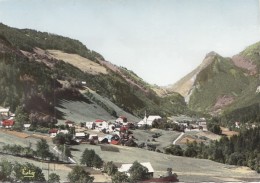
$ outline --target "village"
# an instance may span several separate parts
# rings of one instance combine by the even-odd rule
[[[39,139],[46,138],[53,152],[62,158],[62,152],[57,148],[57,144],[54,143],[54,139],[60,136],[68,134],[72,134],[72,138],[73,144],[65,144],[72,149],[72,157],[67,157],[65,163],[69,163],[72,166],[78,164],[81,160],[81,154],[85,148],[94,149],[106,162],[113,161],[117,166],[119,172],[124,172],[129,176],[129,170],[135,160],[138,160],[142,165],[148,169],[149,178],[155,182],[176,182],[180,174],[185,181],[185,176],[178,170],[178,166],[172,166],[170,161],[166,164],[160,163],[156,160],[142,155],[134,156],[135,152],[146,152],[159,154],[165,154],[165,148],[171,145],[179,145],[185,148],[188,142],[202,142],[207,143],[212,140],[220,139],[221,137],[207,130],[207,123],[205,118],[201,118],[197,119],[182,115],[169,117],[166,122],[159,115],[144,115],[144,118],[139,121],[128,121],[127,116],[120,116],[116,119],[109,120],[99,119],[91,121],[81,121],[77,122],[70,120],[65,120],[61,122],[54,128],[49,128],[46,133],[42,133],[30,130],[31,124],[24,123],[22,132],[18,132],[11,130],[15,123],[15,114],[11,113],[8,108],[0,108],[1,118],[1,126],[0,131],[1,135],[10,135],[16,138],[16,142],[19,144],[18,138],[23,143],[28,143],[28,139],[32,143],[36,144]],[[103,174],[102,170],[88,169],[87,170],[94,173],[95,181],[111,181],[111,179]],[[2,146],[7,143],[2,141],[0,144]],[[161,129],[162,124],[168,127]],[[55,172],[59,172],[56,168]],[[66,180],[65,176],[62,180]]]
[[[67,134],[72,133],[73,137],[72,139],[76,144],[105,145],[111,145],[112,147],[119,146],[123,146],[134,147],[157,152],[162,153],[167,145],[174,144],[184,134],[179,132],[174,132],[172,128],[164,130],[154,128],[152,133],[151,131],[154,121],[159,122],[163,119],[157,115],[146,116],[145,114],[144,118],[138,122],[129,122],[126,116],[120,116],[115,120],[107,120],[97,119],[93,121],[80,122],[76,122],[68,120],[64,121],[64,124],[60,124],[55,128],[50,128],[47,133],[41,133],[33,132],[33,136],[40,138],[40,137],[53,139],[60,134]],[[194,122],[191,118],[183,116],[168,118],[179,127],[180,131],[184,132],[187,130],[191,131],[194,130],[201,131],[206,128],[206,124],[205,120],[198,122]],[[15,114],[11,113],[8,108],[0,108],[1,119],[0,128],[8,131],[13,131],[12,129],[15,124]],[[152,164],[149,162],[139,162],[144,166],[148,168],[150,176],[150,178],[158,178],[163,180],[161,176],[153,177],[154,170]],[[119,171],[125,172],[127,173],[132,164],[127,163],[119,165]],[[172,167],[168,167],[166,172],[168,172],[165,180],[169,181],[169,175],[175,182],[177,179],[177,174],[168,171]],[[27,123],[24,123],[22,133],[30,135],[32,133],[30,129],[31,124]],[[68,157],[68,163],[76,164],[79,160],[75,157]],[[163,135],[171,141],[164,142],[157,139]],[[55,145],[53,151],[61,154]],[[175,138],[169,138],[172,133]]]

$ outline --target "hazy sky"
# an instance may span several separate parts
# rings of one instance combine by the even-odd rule
[[[259,0],[0,0],[0,22],[13,27],[22,28],[31,28],[41,31],[45,31],[77,39],[84,43],[89,49],[94,50],[100,53],[109,61],[117,65],[126,67],[136,73],[146,81],[152,84],[163,85],[171,84],[175,82],[200,64],[207,53],[211,51],[215,51],[224,56],[231,56],[241,51],[247,46],[260,40],[260,11]]]

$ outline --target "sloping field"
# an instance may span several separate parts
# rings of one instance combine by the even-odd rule
[[[78,123],[81,122],[92,121],[98,119],[109,120],[113,120],[117,119],[110,114],[104,109],[94,102],[86,103],[88,102],[80,101],[62,100],[60,101],[59,102],[59,106],[57,107],[56,108],[63,113],[66,120],[70,120]],[[126,116],[130,122],[138,122],[141,120],[136,117],[124,111],[116,105],[106,98],[103,97],[95,93],[94,91],[88,90],[93,94],[95,98],[103,103],[108,107],[112,109],[116,112],[118,116]],[[87,90],[81,90],[82,93],[86,92]],[[60,120],[61,123],[64,120]]]
[[[124,111],[119,107],[108,99],[103,97],[95,92],[91,90],[87,90],[92,93],[95,98],[102,102],[107,106],[111,108],[116,112],[118,116],[123,116],[127,117],[128,121],[131,122],[139,122],[141,119],[138,118],[129,113]]]
[[[108,120],[115,119],[115,117],[112,117],[109,113],[99,106],[97,104],[93,103],[90,104],[85,102],[79,101],[73,101],[65,100],[61,100],[60,103],[60,107],[56,107],[59,111],[63,112],[64,116],[63,116],[66,120],[70,120],[75,122],[77,123],[81,122],[92,121],[98,119]],[[60,120],[59,123],[63,122],[63,120]]]
[[[80,144],[82,145],[73,146],[74,149],[78,149],[80,151],[72,151],[73,158],[79,163],[81,156],[83,152],[86,148],[90,149],[94,149],[97,154],[105,161],[112,161],[119,164],[122,163],[131,163],[136,160],[140,162],[150,162],[155,170],[155,177],[158,177],[160,175],[165,174],[167,168],[169,167],[173,168],[173,172],[177,173],[180,181],[189,182],[207,182],[212,181],[216,182],[231,181],[253,181],[260,180],[260,175],[246,167],[240,167],[222,164],[208,160],[191,158],[168,155],[151,151],[144,150],[144,149],[121,146],[114,146],[120,149],[120,152],[102,151],[99,145]],[[23,146],[27,146],[29,142],[32,143],[32,146],[35,150],[35,146],[37,142],[37,139],[19,138],[18,137],[3,133],[0,132],[0,147],[5,144],[11,144],[15,143]],[[43,166],[43,171],[47,177],[48,164],[22,158],[6,155],[0,155],[0,158],[6,158],[10,161],[17,161],[21,163],[29,162],[34,164],[39,167]],[[50,172],[54,172],[60,175],[62,181],[66,181],[66,175],[70,172],[70,168],[64,165],[49,164]],[[97,175],[95,181],[102,180],[106,180],[107,178],[101,175]],[[52,142],[49,142],[50,147],[54,147],[53,146]]]
[[[226,180],[240,181],[255,180],[260,180],[260,175],[253,171],[252,171],[245,167],[240,167],[222,164],[208,160],[191,158],[168,155],[138,148],[127,147],[118,145],[120,152],[101,151],[100,146],[96,145],[83,144],[79,146],[74,146],[80,151],[73,151],[74,158],[78,163],[82,154],[85,148],[94,149],[97,154],[99,154],[102,159],[106,161],[112,161],[116,163],[131,163],[136,160],[139,162],[150,162],[155,170],[155,177],[165,174],[167,168],[170,167],[177,173],[180,181],[191,182],[213,181],[218,182],[222,182]]]
[[[49,55],[56,59],[65,61],[65,62],[69,63],[85,72],[92,74],[97,74],[101,73],[103,74],[107,74],[107,72],[106,68],[88,59],[83,57],[76,54],[73,54],[65,53],[59,50],[47,50]]]
[[[133,132],[133,136],[137,139],[139,139],[135,141],[139,144],[143,142],[147,142],[147,143],[156,145],[157,149],[158,149],[163,152],[164,152],[164,150],[163,148],[168,146],[172,144],[175,139],[180,135],[180,132],[172,131],[168,131],[157,129],[152,129],[150,130],[134,130]],[[161,135],[160,137],[156,138],[155,137],[155,142],[152,142],[153,137],[151,136],[155,134],[156,133],[160,133]],[[149,142],[146,141],[149,140]]]

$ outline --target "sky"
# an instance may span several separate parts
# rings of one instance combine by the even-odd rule
[[[79,40],[90,49],[98,52],[103,55],[106,60],[111,62],[116,65],[125,67],[133,71],[146,81],[152,84],[163,86],[174,83],[194,69],[201,63],[207,53],[214,51],[225,57],[231,57],[244,49],[248,46],[256,42],[260,41],[260,0],[0,0],[0,22],[12,27],[21,28],[29,28],[41,31],[53,33]]]

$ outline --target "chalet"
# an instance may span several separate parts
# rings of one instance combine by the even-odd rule
[[[6,128],[10,128],[14,126],[15,122],[13,119],[6,119],[1,122],[1,126]]]
[[[75,122],[69,120],[64,123],[70,127],[73,127],[75,123]]]
[[[91,142],[89,143],[93,143],[97,144],[99,142],[98,137],[98,135],[96,134],[90,134],[88,140]]]
[[[109,126],[107,122],[103,120],[97,120],[95,121],[96,127],[96,129],[97,127],[100,131],[104,129],[109,129]]]
[[[182,126],[182,125],[186,127],[190,126],[189,125],[189,122],[185,121],[174,121],[174,123],[180,126]]]
[[[98,135],[96,134],[93,134],[89,135],[89,140],[98,140]]]
[[[155,121],[153,120],[160,119],[162,118],[160,116],[156,116],[152,115],[153,116],[149,116],[148,119],[145,115],[144,119],[139,122],[138,125],[139,126],[147,125],[152,126],[152,123]]]
[[[91,129],[95,129],[95,123],[93,122],[86,122],[86,128]]]
[[[57,135],[59,133],[68,134],[70,132],[67,130],[58,130]]]
[[[49,132],[50,137],[56,137],[57,133],[58,133],[58,129],[50,129]]]
[[[79,133],[75,133],[75,137],[78,138],[85,138],[86,136],[87,135],[83,132],[77,132]]]
[[[148,174],[150,178],[152,178],[154,173],[154,170],[151,164],[149,163],[151,162],[142,162],[144,163],[139,163],[148,169]],[[120,172],[125,172],[129,177],[130,175],[129,170],[133,164],[122,164],[120,168],[117,170]]]
[[[197,120],[197,124],[200,126],[204,126],[207,125],[206,119],[204,118],[199,118],[201,119]]]
[[[116,122],[119,123],[126,123],[127,122],[127,118],[124,116],[120,116],[117,120],[116,118]]]
[[[9,117],[10,112],[9,109],[10,108],[4,108],[0,107],[0,115],[1,115]]]

